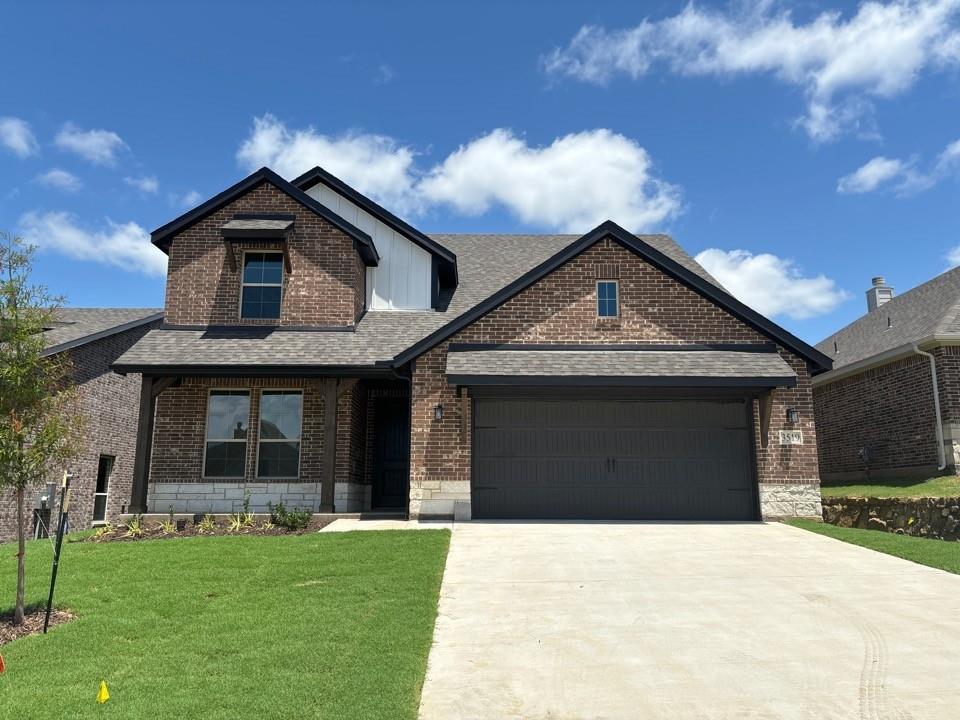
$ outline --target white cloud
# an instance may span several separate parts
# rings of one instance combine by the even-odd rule
[[[8,117],[0,117],[0,145],[18,156],[24,158],[36,154],[39,148],[35,137],[27,122],[19,118],[7,116]]]
[[[414,211],[416,205],[412,190],[414,182],[412,174],[414,153],[410,148],[399,144],[391,138],[375,134],[349,133],[338,136],[329,136],[318,133],[311,127],[298,130],[291,130],[270,113],[254,120],[253,129],[238,151],[237,160],[250,171],[266,165],[284,177],[291,179],[318,165],[398,212],[402,213]]]
[[[569,232],[583,232],[609,218],[633,230],[649,229],[678,213],[681,207],[679,188],[653,177],[650,156],[638,143],[604,128],[567,135],[544,147],[532,147],[508,130],[497,129],[462,146],[426,175],[419,187],[422,197],[433,203],[444,203],[469,216],[485,213],[494,205],[502,206],[526,223],[557,228]]]
[[[76,154],[95,164],[106,165],[113,165],[116,161],[118,153],[127,149],[126,143],[114,132],[101,129],[87,130],[82,130],[71,123],[66,123],[55,138],[55,143],[59,148]]]
[[[129,185],[141,191],[141,192],[154,194],[158,192],[159,186],[158,180],[152,176],[144,176],[139,178],[129,177],[125,177],[124,182]]]
[[[37,176],[36,181],[43,185],[69,192],[78,192],[82,187],[82,183],[79,178],[69,172],[59,168],[54,168],[44,173]]]
[[[73,216],[64,212],[51,212],[43,213],[29,212],[20,218],[20,226],[24,240],[41,248],[57,252],[79,260],[90,261],[117,266],[125,270],[139,272],[149,275],[163,275],[166,271],[166,256],[151,244],[148,232],[134,222],[120,224],[107,220],[107,227],[100,231],[91,231],[81,227]]]
[[[393,68],[387,64],[380,64],[377,69],[374,81],[375,84],[380,85],[386,84],[393,80],[396,74]]]
[[[899,0],[861,3],[853,17],[845,17],[838,11],[826,11],[806,23],[795,23],[789,9],[779,9],[771,0],[750,0],[723,12],[690,5],[676,15],[653,21],[646,19],[632,28],[610,30],[595,26],[582,26],[565,48],[556,48],[542,60],[547,72],[601,85],[620,74],[636,79],[661,66],[680,76],[730,76],[750,74],[769,74],[804,91],[808,108],[799,123],[815,140],[827,140],[858,126],[871,111],[871,98],[890,98],[909,89],[923,71],[956,65],[960,60],[959,0]]]
[[[905,164],[900,160],[878,156],[869,161],[852,173],[841,178],[837,185],[837,192],[843,194],[860,194],[874,191],[881,185],[901,176],[906,170]]]
[[[648,229],[676,215],[681,210],[681,190],[655,176],[649,153],[634,140],[602,128],[559,137],[546,147],[531,146],[507,129],[496,129],[461,146],[441,162],[426,170],[416,167],[414,150],[388,137],[355,133],[334,138],[316,133],[312,128],[292,131],[270,114],[255,120],[253,130],[238,152],[238,159],[249,171],[266,164],[289,179],[318,164],[400,214],[421,214],[436,206],[447,206],[467,215],[479,215],[498,205],[526,223],[573,232],[583,232],[609,218],[633,230]]]
[[[194,190],[190,190],[177,200],[180,205],[190,208],[197,206],[203,200],[203,196],[198,192]]]
[[[724,251],[712,247],[698,254],[695,259],[723,284],[730,293],[755,310],[766,316],[785,315],[794,319],[804,319],[828,313],[850,296],[847,292],[837,287],[834,281],[821,274],[815,277],[803,277],[792,260],[781,258],[769,253],[755,254],[745,250]]]
[[[960,265],[960,246],[956,246],[947,253],[946,257],[950,268]]]
[[[879,156],[872,159],[852,173],[841,178],[838,182],[837,191],[843,194],[860,194],[872,192],[880,189],[891,188],[898,196],[908,196],[926,190],[951,177],[955,177],[960,169],[960,139],[947,145],[927,170],[919,170],[916,157],[906,161]]]

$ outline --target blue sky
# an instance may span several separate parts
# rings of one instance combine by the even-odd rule
[[[163,305],[163,259],[148,245],[148,233],[266,162],[287,177],[318,163],[401,213],[425,231],[583,231],[607,217],[636,230],[669,232],[739,296],[807,340],[816,341],[863,313],[870,276],[881,274],[903,291],[960,262],[958,227],[960,0],[864,4],[514,3],[232,3],[228,13],[213,3],[2,4],[5,39],[6,68],[0,81],[0,225],[40,244],[36,277],[76,306]]]

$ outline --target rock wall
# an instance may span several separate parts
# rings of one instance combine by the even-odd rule
[[[960,497],[947,498],[924,498],[914,499],[892,498],[823,498],[823,521],[837,526],[879,530],[914,536],[956,541],[960,539]]]

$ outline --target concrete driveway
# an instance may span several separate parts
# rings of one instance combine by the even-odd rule
[[[446,568],[420,713],[422,720],[452,720],[458,718],[774,718],[937,719],[960,717],[960,577],[779,524],[688,524],[474,523],[456,526]]]

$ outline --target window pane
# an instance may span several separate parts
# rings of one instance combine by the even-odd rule
[[[243,283],[250,283],[280,284],[282,280],[282,253],[244,253]]]
[[[245,391],[226,391],[216,390],[211,392],[208,402],[207,423],[207,429],[206,438],[211,439],[246,439],[249,419],[249,393]]]
[[[243,477],[245,468],[246,442],[207,442],[206,447],[205,476],[210,477]]]
[[[292,478],[298,476],[300,442],[261,442],[259,450],[258,476],[264,478],[271,478],[281,477]]]
[[[254,318],[279,319],[280,313],[281,288],[277,286],[244,286],[242,293],[241,318]]]
[[[264,391],[261,396],[260,423],[260,437],[264,439],[299,439],[301,430],[301,420],[302,396],[301,392],[279,391]]]
[[[107,498],[106,494],[96,494],[94,500],[93,521],[97,522],[105,520],[105,513]]]

